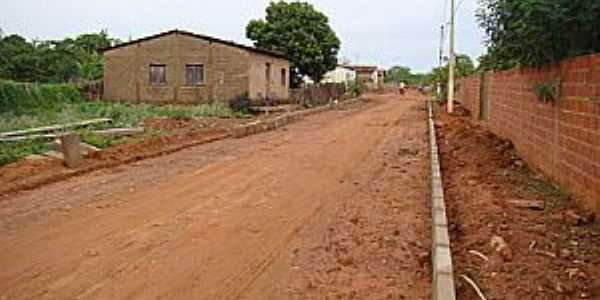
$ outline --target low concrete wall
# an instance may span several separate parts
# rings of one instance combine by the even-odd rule
[[[437,144],[432,107],[432,103],[428,101],[428,118],[430,145],[431,165],[431,194],[432,216],[432,248],[431,252],[433,269],[432,274],[433,279],[432,284],[432,300],[452,300],[456,299],[456,295],[454,283],[452,261],[450,247],[450,242],[448,230],[448,226],[442,181],[438,148]]]
[[[336,104],[326,105],[310,109],[293,112],[282,115],[274,119],[265,121],[258,121],[242,125],[233,130],[232,135],[235,138],[240,138],[251,135],[280,128],[288,124],[293,123],[307,116],[337,108],[339,108],[359,102],[362,99],[353,99],[345,101]]]

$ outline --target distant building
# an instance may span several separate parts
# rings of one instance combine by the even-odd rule
[[[108,100],[135,102],[186,103],[224,102],[245,94],[254,100],[273,99],[285,99],[289,98],[290,62],[286,57],[277,53],[211,37],[178,30],[174,30],[135,40],[104,49],[103,54],[104,76],[104,98]]]
[[[385,73],[386,73],[385,69],[379,69],[377,75],[378,77],[377,82],[378,86],[382,86],[385,82]]]
[[[380,74],[378,66],[366,66],[350,66],[356,73],[356,78],[370,88],[378,88],[380,81]]]
[[[356,78],[356,72],[351,67],[347,66],[339,65],[333,70],[325,74],[322,83],[348,83],[354,81]]]

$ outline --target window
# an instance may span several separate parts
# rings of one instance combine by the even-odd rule
[[[287,70],[284,68],[282,68],[281,71],[281,82],[282,86],[286,86],[287,84]]]
[[[185,71],[186,81],[186,85],[190,86],[203,84],[204,82],[204,65],[200,64],[187,64],[186,67]]]
[[[162,64],[151,64],[150,67],[150,83],[153,84],[165,84],[166,82],[166,65]]]

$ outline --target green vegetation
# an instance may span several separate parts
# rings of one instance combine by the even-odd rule
[[[340,41],[330,26],[327,16],[315,9],[313,5],[302,2],[295,2],[287,3],[283,1],[271,2],[266,11],[266,20],[251,20],[247,26],[246,31],[247,37],[255,42],[255,46],[284,54],[292,60],[290,79],[293,87],[298,87],[303,76],[308,76],[315,82],[320,82],[325,74],[336,67],[338,63],[337,57],[340,47]]]
[[[366,88],[365,84],[360,80],[356,79],[352,81],[347,83],[346,88],[346,94],[352,98],[357,97],[361,95],[365,92]]]
[[[243,114],[249,114],[250,112],[252,103],[248,93],[243,93],[245,94],[239,95],[240,96],[234,98],[229,101],[229,107],[232,111]]]
[[[385,83],[398,83],[403,82],[409,85],[414,86],[418,86],[426,84],[429,80],[430,74],[413,73],[409,67],[401,66],[395,66],[387,70],[385,77]]]
[[[534,91],[537,95],[540,101],[546,103],[551,102],[556,100],[557,96],[557,89],[560,85],[560,78],[557,78],[545,83],[541,83],[534,85]]]
[[[46,145],[42,143],[34,141],[22,141],[24,142],[13,143],[8,146],[5,144],[0,144],[0,166],[17,161],[17,160],[32,154],[40,154],[48,150]]]
[[[243,113],[234,112],[224,104],[206,104],[194,106],[185,106],[169,105],[161,106],[146,104],[130,104],[101,101],[89,102],[81,100],[79,93],[73,85],[62,85],[18,83],[7,81],[0,81],[0,132],[73,122],[97,118],[109,118],[113,120],[112,124],[91,126],[87,129],[100,129],[109,127],[136,127],[147,118],[164,117],[185,119],[203,117],[237,117]],[[41,140],[15,143],[3,143],[0,148],[0,166],[15,161],[30,154],[43,152],[47,148]],[[84,141],[98,147],[107,147],[119,141],[105,139],[94,135],[90,132],[84,130],[80,132]]]
[[[102,68],[101,57],[97,51],[120,41],[108,37],[106,30],[99,33],[83,34],[73,39],[67,38],[61,41],[28,41],[24,38],[16,34],[5,36],[0,36],[0,78],[24,82],[61,83],[68,82],[98,80],[102,78]]]
[[[481,0],[478,15],[480,26],[486,31],[488,52],[479,59],[482,70],[500,70],[515,67],[537,67],[547,64],[556,63],[565,58],[592,53],[600,52],[600,1],[591,0]]]
[[[431,73],[429,79],[431,84],[434,85],[439,82],[442,87],[442,93],[437,95],[438,99],[443,102],[447,100],[447,87],[449,72],[449,68],[447,64],[441,68],[434,68]],[[457,54],[456,57],[455,78],[467,77],[475,73],[474,63],[468,55],[461,54]]]

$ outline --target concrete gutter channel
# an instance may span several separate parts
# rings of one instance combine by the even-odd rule
[[[432,208],[432,247],[431,251],[432,263],[432,300],[456,300],[456,295],[453,273],[452,260],[450,248],[450,242],[443,186],[438,147],[436,137],[432,101],[427,101],[431,162],[431,193],[430,193]]]

